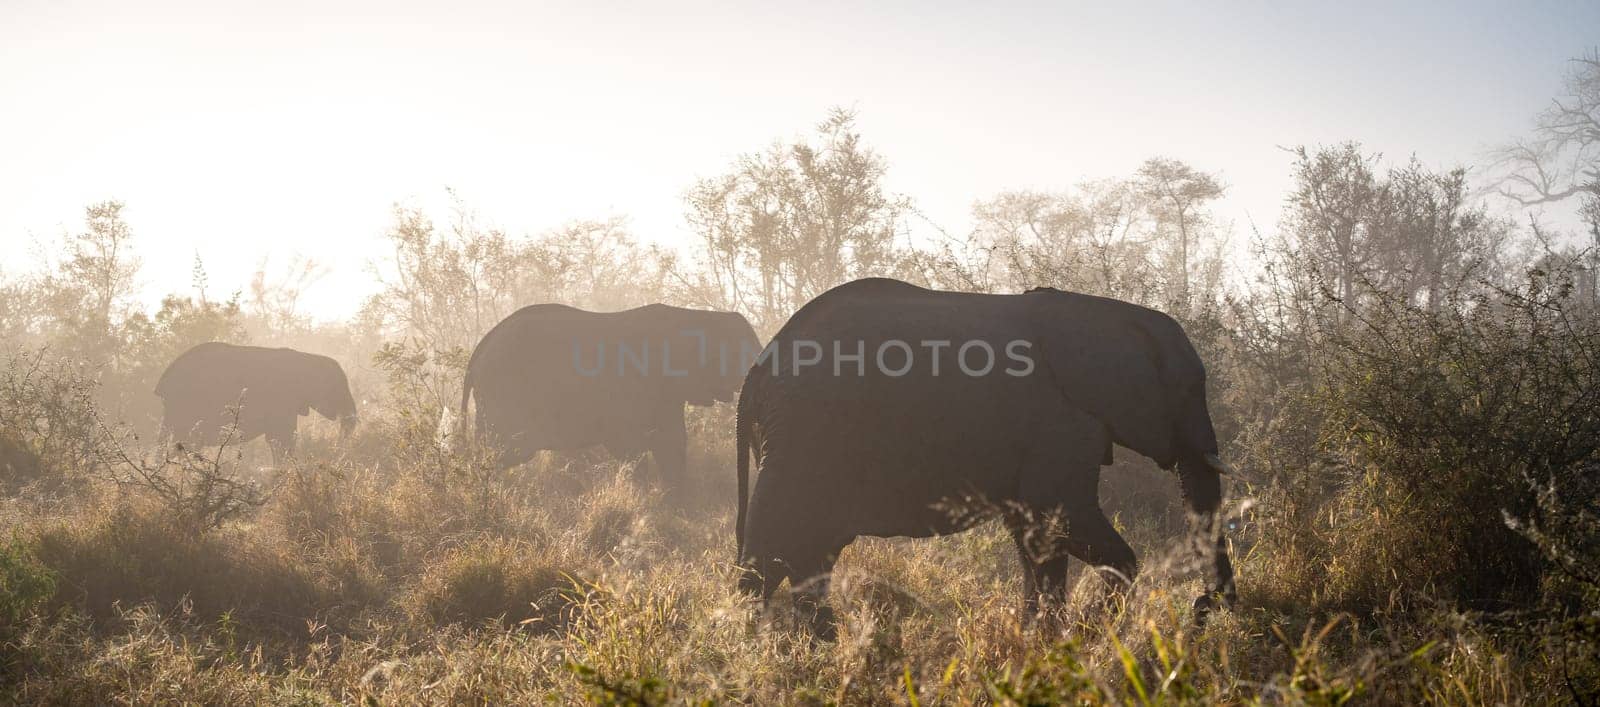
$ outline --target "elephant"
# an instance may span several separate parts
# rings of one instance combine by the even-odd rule
[[[774,590],[787,578],[801,618],[818,637],[833,638],[835,629],[825,593],[838,552],[859,536],[926,537],[960,532],[975,524],[975,514],[951,511],[975,503],[1002,518],[1022,558],[1024,605],[1030,615],[1064,597],[1069,558],[1075,557],[1101,570],[1114,594],[1136,576],[1138,559],[1098,506],[1099,467],[1110,464],[1114,443],[1175,470],[1213,582],[1194,604],[1196,619],[1235,597],[1232,566],[1216,523],[1225,472],[1207,407],[1204,366],[1180,325],[1166,314],[1117,300],[1044,288],[1013,295],[935,291],[891,279],[871,278],[846,283],[815,297],[788,320],[748,372],[736,405],[738,588],[769,606]],[[751,454],[759,465],[753,496],[748,492]]]
[[[731,402],[749,361],[761,346],[750,323],[739,313],[695,310],[654,303],[625,311],[598,313],[559,304],[535,304],[514,312],[486,333],[471,354],[461,395],[458,435],[466,433],[470,404],[475,401],[474,439],[495,448],[500,466],[507,468],[529,461],[539,450],[572,451],[601,445],[617,459],[635,459],[649,451],[662,487],[673,491],[684,479],[687,449],[684,406]]]
[[[223,428],[235,422],[232,407],[237,406],[237,443],[245,443],[265,434],[276,465],[293,452],[297,418],[314,410],[327,419],[339,421],[342,435],[348,436],[358,421],[356,406],[344,371],[334,358],[287,349],[208,342],[192,347],[168,364],[153,392],[163,400],[162,438],[204,445],[219,443]]]

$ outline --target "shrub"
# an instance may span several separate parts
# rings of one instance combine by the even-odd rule
[[[7,639],[10,631],[41,606],[54,594],[56,581],[54,573],[38,562],[27,545],[14,536],[10,541],[0,547],[0,641]]]
[[[155,506],[121,505],[111,509],[87,508],[80,517],[63,519],[39,530],[32,542],[35,557],[59,577],[53,603],[82,610],[98,622],[117,619],[119,610],[150,602],[163,612],[185,605],[196,615],[209,620],[227,614],[244,623],[283,633],[303,633],[307,619],[314,619],[328,603],[324,592],[301,562],[263,542],[242,535],[217,533],[197,535]]]
[[[1526,605],[1546,566],[1534,545],[1507,525],[1504,518],[1540,518],[1535,485],[1586,486],[1600,452],[1600,322],[1575,311],[1565,291],[1545,289],[1537,279],[1526,289],[1454,298],[1444,306],[1428,308],[1385,296],[1361,316],[1361,324],[1335,336],[1322,397],[1328,413],[1322,436],[1327,449],[1348,464],[1336,503],[1325,512],[1323,535],[1333,542],[1324,566],[1333,565],[1333,590],[1346,607],[1367,610],[1383,605],[1396,588],[1412,594],[1432,588],[1445,598],[1485,608]]]
[[[523,626],[540,632],[555,630],[564,625],[577,598],[576,588],[578,581],[560,559],[523,543],[498,539],[480,539],[455,550],[428,568],[409,600],[409,612],[429,625],[497,623],[510,626]]]
[[[27,484],[41,483],[56,491],[68,490],[69,485],[81,482],[95,460],[101,436],[94,400],[96,385],[89,372],[79,367],[48,358],[44,350],[9,354],[0,370],[0,491],[15,492]]]
[[[131,440],[106,433],[98,454],[109,478],[120,486],[134,489],[157,500],[163,507],[169,521],[193,533],[204,533],[263,505],[271,495],[252,481],[239,476],[236,467],[239,460],[237,422],[239,411],[235,407],[231,412],[235,421],[224,429],[220,440],[214,449],[196,450],[177,445],[175,449],[152,460],[129,450]]]

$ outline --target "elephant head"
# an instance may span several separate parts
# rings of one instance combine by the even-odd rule
[[[1219,457],[1217,440],[1206,402],[1206,378],[1203,364],[1180,325],[1167,315],[1135,305],[1092,296],[1043,289],[1029,291],[1034,299],[1032,314],[1042,366],[1070,403],[1100,421],[1108,429],[1111,441],[1148,457],[1165,469],[1176,468],[1187,507],[1199,530],[1214,537],[1214,549],[1210,553],[1216,584],[1195,602],[1196,618],[1202,620],[1210,609],[1235,599],[1233,572],[1217,522],[1222,493],[1220,476],[1231,471]],[[1111,462],[1109,444],[1103,462]]]
[[[1038,337],[1036,357],[1042,360],[1042,367],[1068,400],[1103,423],[1116,443],[1148,457],[1167,470],[1185,461],[1225,474],[1207,405],[1204,367],[1179,324],[1164,314],[1118,301],[1085,295],[1045,289],[1029,291],[1035,299],[1032,316]]]
[[[305,394],[311,408],[325,418],[339,422],[342,435],[347,436],[352,432],[358,420],[357,410],[345,373],[334,359],[317,355],[313,373],[303,382]]]
[[[687,403],[702,406],[731,401],[742,382],[751,361],[760,353],[761,344],[749,322],[738,312],[710,312],[690,311],[686,324],[668,335],[671,352],[672,375],[680,379],[675,383]],[[679,351],[690,352],[680,356]]]

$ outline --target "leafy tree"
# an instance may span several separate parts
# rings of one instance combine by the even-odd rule
[[[384,290],[370,301],[372,306],[380,313],[386,325],[425,342],[431,349],[441,351],[473,345],[475,338],[512,310],[520,279],[533,263],[530,255],[501,230],[480,228],[459,205],[448,231],[439,234],[432,220],[419,209],[395,206],[393,223],[387,235],[394,250],[392,277],[380,277]]]
[[[931,280],[987,291],[1016,291],[1046,285],[1153,305],[1187,317],[1193,304],[1220,298],[1223,240],[1208,206],[1225,191],[1216,177],[1173,159],[1151,158],[1131,177],[1090,181],[1060,192],[1021,191],[1003,192],[974,206],[975,230],[963,245],[945,247],[941,256],[920,258]]]
[[[1510,237],[1509,226],[1488,216],[1483,205],[1470,202],[1465,169],[1457,168],[1442,172],[1431,171],[1414,159],[1401,167],[1380,171],[1380,155],[1362,153],[1358,143],[1347,143],[1313,150],[1295,148],[1294,189],[1288,201],[1283,223],[1287,250],[1298,263],[1292,269],[1348,306],[1333,308],[1341,321],[1362,307],[1363,293],[1378,291],[1397,294],[1432,308],[1440,307],[1448,291],[1478,280],[1495,282],[1498,262]]]
[[[105,201],[85,207],[85,231],[67,236],[63,245],[65,257],[42,281],[43,305],[53,325],[49,336],[61,349],[60,354],[102,364],[116,349],[116,327],[131,308],[140,262],[132,250],[133,232],[123,217],[123,202]]]
[[[687,194],[688,220],[699,236],[699,272],[676,271],[692,303],[747,313],[759,330],[772,330],[803,304],[829,288],[853,279],[897,272],[901,254],[893,243],[910,204],[886,192],[881,183],[888,164],[861,141],[852,111],[836,108],[815,130],[815,140],[775,145],[763,152],[741,156],[728,174],[699,181]]]
[[[1364,155],[1358,143],[1349,142],[1313,152],[1302,146],[1292,151],[1296,158],[1293,169],[1294,189],[1289,196],[1285,223],[1288,233],[1304,256],[1311,275],[1330,282],[1336,297],[1341,302],[1353,302],[1359,281],[1367,266],[1379,258],[1383,247],[1377,226],[1384,198],[1383,189],[1375,170],[1377,155]]]
[[[1472,277],[1491,279],[1510,227],[1488,216],[1483,205],[1469,202],[1466,169],[1456,168],[1442,173],[1429,170],[1414,159],[1404,167],[1389,171],[1385,194],[1383,226],[1387,252],[1383,262],[1386,278],[1393,290],[1436,311],[1443,305],[1447,293],[1466,287]]]
[[[1207,289],[1214,288],[1220,278],[1221,262],[1220,254],[1214,251],[1209,258],[1201,259],[1199,251],[1202,238],[1213,225],[1213,218],[1206,206],[1223,196],[1225,188],[1217,178],[1177,160],[1158,157],[1145,161],[1135,175],[1133,183],[1152,219],[1155,234],[1160,241],[1167,244],[1168,278],[1171,290],[1169,299],[1185,310],[1191,305],[1192,281],[1196,277],[1206,280]],[[1220,249],[1222,241],[1213,239],[1213,245]]]
[[[669,253],[659,248],[641,246],[628,231],[626,218],[614,217],[609,219],[572,221],[541,235],[534,244],[553,279],[546,286],[556,293],[559,301],[599,311],[614,311],[672,299],[671,269],[675,262]]]
[[[998,271],[991,284],[995,290],[1017,292],[1036,286],[1050,286],[1147,303],[1154,298],[1154,279],[1150,259],[1151,248],[1138,195],[1125,180],[1112,179],[1086,183],[1071,191],[1059,193],[1007,192],[973,207],[977,225],[974,235],[978,248],[992,251]]]

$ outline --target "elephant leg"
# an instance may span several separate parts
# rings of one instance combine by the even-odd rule
[[[1097,569],[1113,589],[1120,591],[1130,586],[1138,571],[1137,557],[1132,549],[1120,535],[1098,507],[1082,509],[1068,514],[1068,535],[1066,547],[1069,554],[1082,560]]]
[[[168,446],[164,447],[164,453],[172,453],[177,451],[176,447],[180,447],[192,453],[210,442],[206,431],[212,428],[211,422],[200,416],[196,415],[187,416],[181,415],[174,418],[163,420],[163,428],[170,436],[165,440]]]
[[[541,450],[529,437],[528,433],[521,433],[508,437],[491,433],[480,433],[480,437],[494,453],[499,468],[503,470],[510,469],[531,461]]]
[[[787,563],[797,620],[820,640],[833,641],[837,638],[836,615],[828,603],[832,570],[842,547],[830,543],[810,548],[789,558]]]
[[[540,450],[529,429],[537,421],[529,421],[515,410],[510,410],[482,398],[480,393],[476,413],[471,421],[472,429],[469,439],[472,449],[477,453],[485,453],[493,459],[500,470],[510,469],[532,460]]]
[[[178,441],[178,435],[172,422],[164,416],[157,430],[156,442],[156,446],[164,456],[172,454],[173,446]]]
[[[781,496],[776,488],[780,475],[769,465],[758,478],[749,500],[748,515],[743,540],[744,555],[738,559],[740,564],[739,589],[750,596],[760,596],[764,608],[769,608],[772,595],[787,576],[786,565],[782,557],[786,551],[787,541],[797,536],[805,526],[791,517],[791,507],[777,501]]]
[[[1039,542],[1043,539],[1031,520],[1019,519],[1014,521],[1008,520],[1006,525],[1011,534],[1018,553],[1024,585],[1023,616],[1030,620],[1047,608],[1060,590],[1061,578],[1065,577],[1069,560],[1060,547],[1052,547],[1052,542]]]
[[[648,444],[661,487],[669,491],[680,489],[684,485],[687,449],[687,433],[682,404],[676,404],[665,408],[657,414],[655,427],[649,436]]]
[[[498,456],[497,466],[501,469],[510,469],[525,463],[533,459],[536,455],[538,450],[517,448],[513,447],[502,450]]]
[[[831,574],[839,552],[843,548],[827,549],[819,547],[784,553],[783,557],[771,557],[772,553],[756,550],[739,568],[739,590],[747,595],[760,597],[764,608],[770,610],[772,596],[784,579],[789,578],[797,621],[820,639],[831,641],[836,638],[836,617],[827,600],[831,582]]]
[[[1027,541],[1024,524],[1007,519],[1006,526],[1011,534],[1018,553],[1019,563],[1024,585],[1024,614],[1031,617],[1038,612],[1039,606],[1037,575],[1037,563]]]
[[[1109,435],[1101,424],[1086,415],[1069,410],[1061,422],[1046,427],[1023,470],[1019,499],[1028,515],[1026,547],[1035,553],[1036,590],[1041,597],[1053,601],[1065,600],[1068,560],[1074,556],[1100,571],[1115,589],[1127,586],[1138,571],[1135,554],[1103,514],[1098,504],[1099,470]]]
[[[295,446],[295,432],[292,426],[286,429],[280,427],[268,431],[265,436],[269,447],[274,468],[279,468],[294,454]]]
[[[647,434],[623,438],[614,438],[603,443],[604,450],[609,456],[621,463],[632,463],[634,466],[630,477],[636,482],[641,482],[642,478],[645,452],[649,451],[650,441]]]
[[[750,501],[739,585],[741,592],[762,597],[764,608],[771,609],[771,596],[785,579],[789,580],[798,620],[822,640],[831,640],[835,637],[834,614],[827,601],[832,569],[840,551],[853,537],[843,539],[824,523],[827,516],[813,511],[808,503],[799,502],[812,495],[784,485],[785,474],[773,464],[763,465]]]

